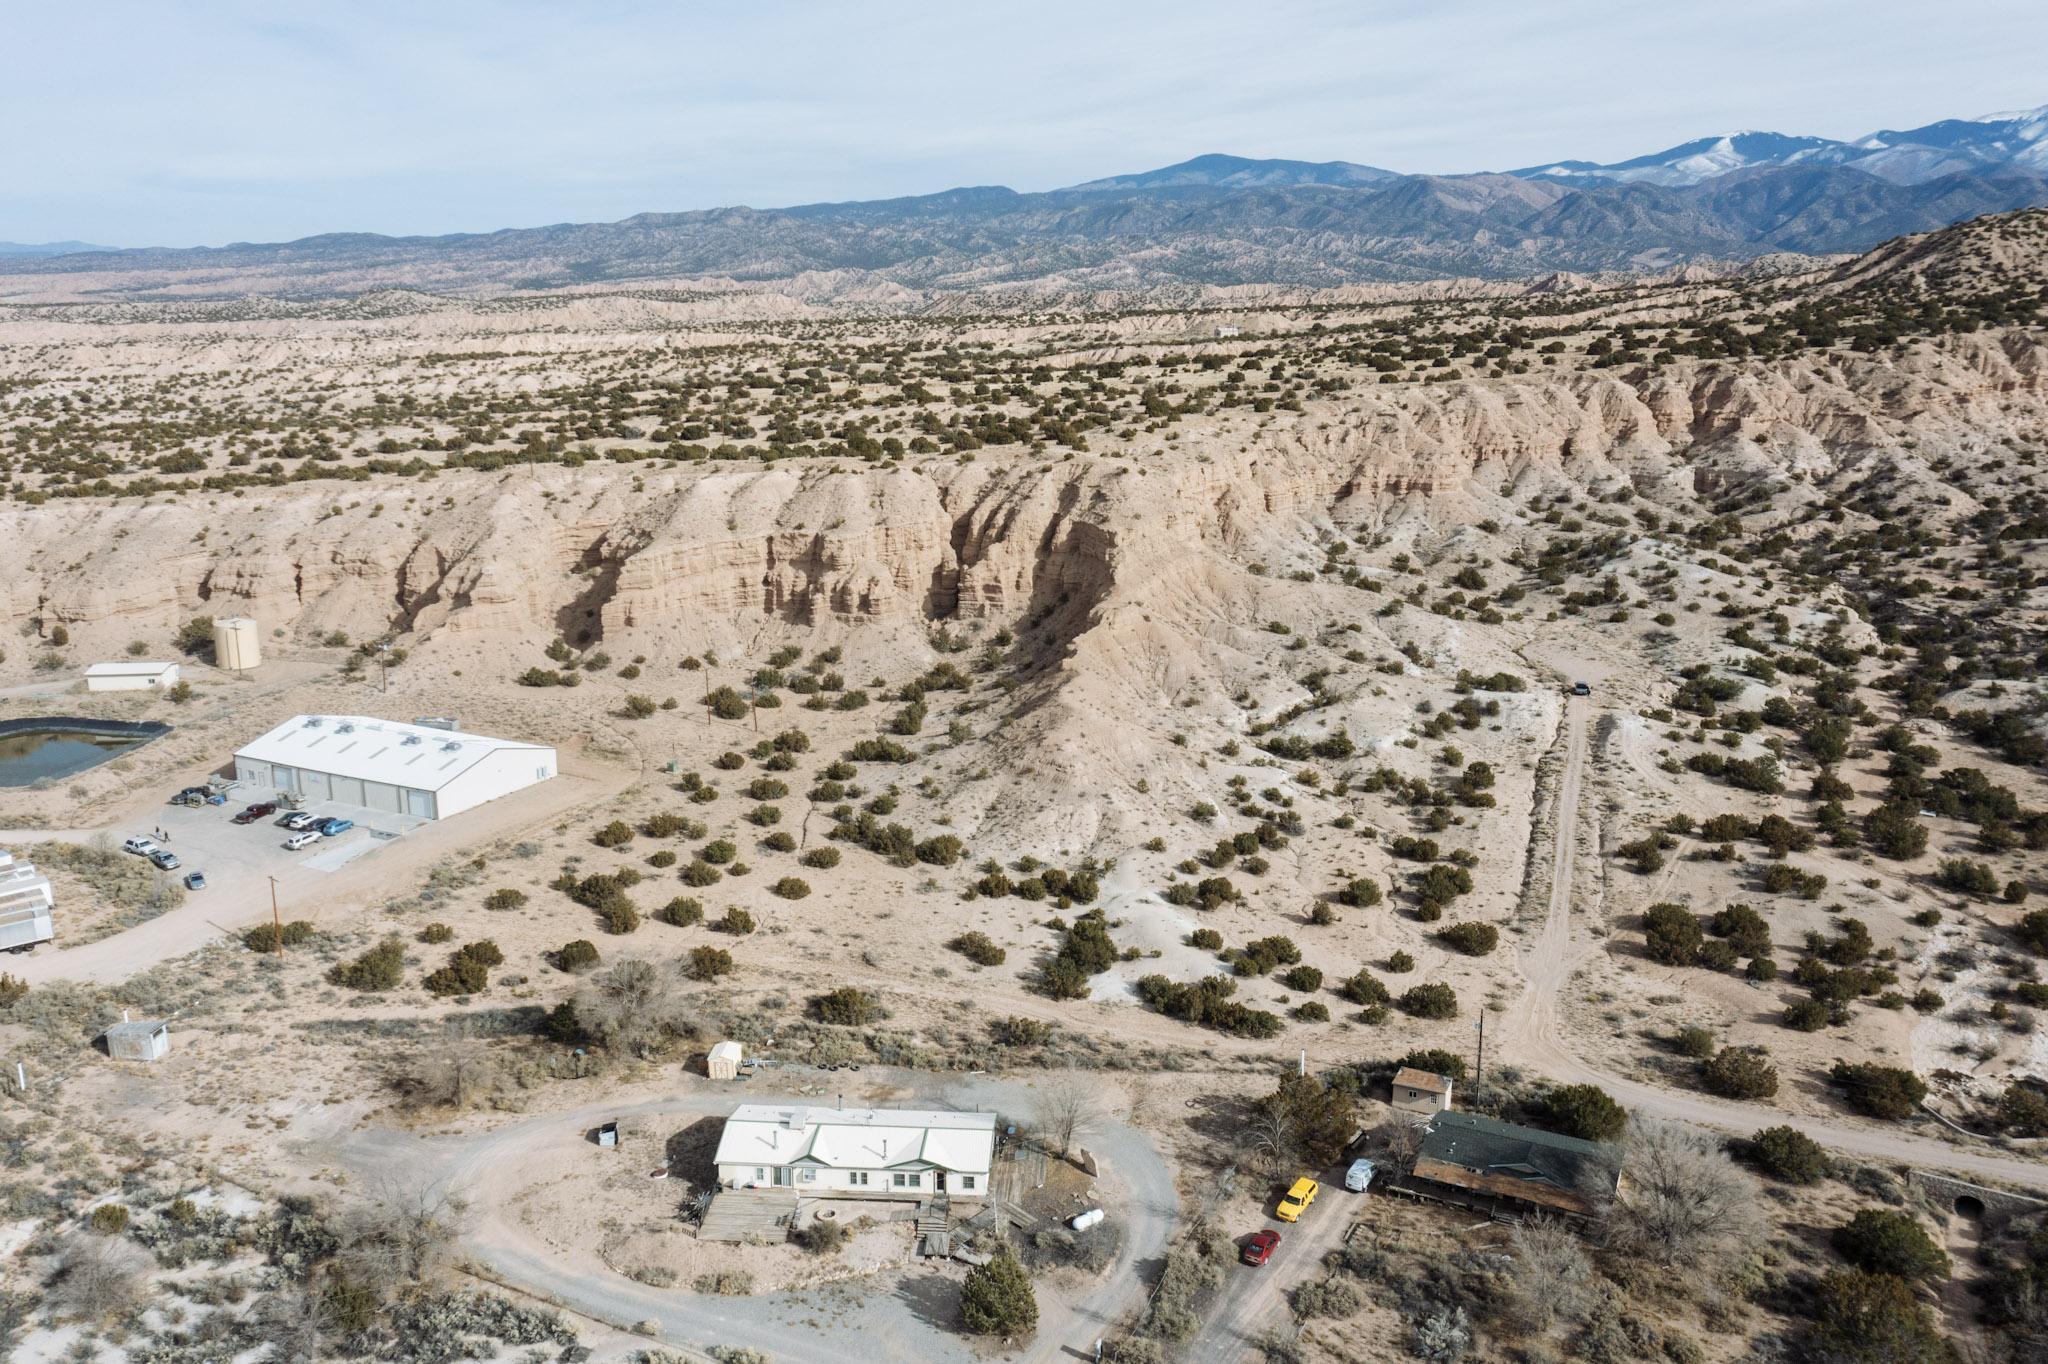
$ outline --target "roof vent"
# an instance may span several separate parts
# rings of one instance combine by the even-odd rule
[[[320,717],[306,717],[303,726],[305,728],[320,728],[323,722]]]
[[[445,742],[441,747],[442,751],[451,753],[458,752],[462,749],[462,744],[458,741]]]
[[[356,726],[352,723],[344,721],[339,723],[336,728],[338,733],[352,733]]]
[[[402,746],[415,746],[420,745],[423,741],[420,735],[407,735],[402,738],[401,743]]]

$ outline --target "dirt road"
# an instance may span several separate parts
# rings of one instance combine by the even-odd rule
[[[1240,1245],[1250,1233],[1263,1227],[1279,1231],[1283,1239],[1267,1265],[1255,1268],[1238,1263],[1227,1268],[1225,1282],[1210,1299],[1206,1323],[1194,1338],[1171,1351],[1172,1358],[1194,1364],[1237,1364],[1265,1358],[1257,1342],[1270,1331],[1292,1334],[1286,1297],[1296,1286],[1324,1276],[1323,1256],[1341,1245],[1346,1230],[1361,1212],[1364,1196],[1343,1190],[1340,1170],[1320,1172],[1324,1190],[1298,1223],[1286,1224],[1269,1216],[1256,1227],[1245,1227],[1237,1238]]]
[[[607,1104],[525,1120],[492,1131],[451,1138],[378,1131],[355,1136],[335,1155],[367,1179],[436,1185],[471,1203],[463,1249],[496,1277],[595,1318],[625,1327],[648,1320],[659,1325],[659,1339],[672,1347],[746,1346],[780,1359],[857,1364],[896,1359],[972,1364],[989,1359],[988,1349],[956,1330],[953,1285],[929,1283],[916,1270],[855,1294],[778,1293],[754,1297],[717,1297],[640,1285],[590,1256],[564,1256],[535,1235],[507,1206],[520,1191],[518,1171],[542,1152],[583,1147],[592,1159],[612,1158],[586,1143],[584,1134],[600,1121],[659,1116],[697,1117],[729,1113],[742,1095],[718,1092],[629,1104]],[[1127,1231],[1117,1259],[1092,1289],[1069,1304],[1041,1291],[1039,1330],[1029,1346],[1008,1358],[1033,1362],[1092,1357],[1093,1342],[1142,1301],[1146,1289],[1138,1268],[1158,1259],[1172,1235],[1178,1202],[1171,1170],[1141,1131],[1107,1120],[1088,1134],[1087,1145],[1103,1164],[1100,1186]],[[983,1077],[949,1085],[943,1103],[956,1108],[1024,1112],[1035,1102],[1027,1083]],[[765,1075],[747,1086],[747,1102],[771,1101],[779,1095]],[[811,1073],[793,1069],[784,1081],[790,1098]]]
[[[1790,1124],[1832,1150],[1869,1159],[1949,1170],[2037,1189],[2048,1189],[2048,1166],[1863,1124],[1796,1118],[1768,1105],[1745,1104],[1659,1088],[1599,1068],[1580,1059],[1562,1032],[1558,1001],[1578,969],[1598,948],[1596,942],[1574,942],[1572,912],[1579,809],[1583,800],[1587,717],[1593,703],[1569,698],[1563,720],[1567,746],[1559,784],[1548,909],[1541,932],[1523,948],[1519,961],[1527,984],[1498,1029],[1499,1054],[1559,1081],[1598,1084],[1636,1114],[1712,1127],[1745,1135],[1767,1126]]]

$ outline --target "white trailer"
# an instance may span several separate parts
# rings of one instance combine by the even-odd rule
[[[53,917],[54,898],[51,883],[30,864],[16,861],[11,854],[0,850],[0,950],[18,953],[27,952],[40,943],[52,940],[54,936]]]
[[[44,942],[52,941],[54,937],[53,917],[48,907],[33,905],[14,909],[0,910],[0,949],[12,953],[25,953]]]

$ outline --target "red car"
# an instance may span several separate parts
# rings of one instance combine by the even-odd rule
[[[232,817],[232,822],[236,824],[248,824],[264,818],[275,812],[278,807],[272,803],[259,803],[250,806]]]
[[[1278,1230],[1265,1229],[1253,1234],[1245,1244],[1241,1253],[1241,1263],[1252,1266],[1264,1266],[1282,1239]]]

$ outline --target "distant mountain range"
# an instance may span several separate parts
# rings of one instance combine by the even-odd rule
[[[64,241],[41,243],[20,243],[0,240],[0,257],[21,256],[49,256],[71,254],[83,252],[103,252],[113,249],[81,241]]]
[[[1986,174],[2008,169],[2048,176],[2048,106],[1969,119],[1949,119],[1907,130],[1882,130],[1852,141],[1748,131],[1698,139],[1657,153],[1609,164],[1565,161],[1515,170],[1517,176],[1688,185],[1740,170],[1799,165],[1848,167],[1901,184],[1917,184],[1954,174]]]
[[[1706,138],[1614,164],[1567,160],[1507,172],[1460,175],[1404,174],[1364,164],[1202,156],[1171,166],[1036,194],[983,186],[881,201],[646,214],[624,220],[435,237],[332,234],[278,244],[105,252],[65,244],[17,249],[0,268],[0,297],[340,296],[393,287],[470,292],[654,281],[761,286],[820,300],[905,302],[946,292],[1064,294],[1170,287],[1273,284],[1314,287],[1461,277],[1516,277],[1556,271],[1654,271],[1693,262],[1738,262],[1774,252],[1842,253],[1989,213],[2048,204],[2048,106],[2033,111],[1878,132],[1851,142],[1753,131]],[[93,275],[68,287],[61,276]]]

